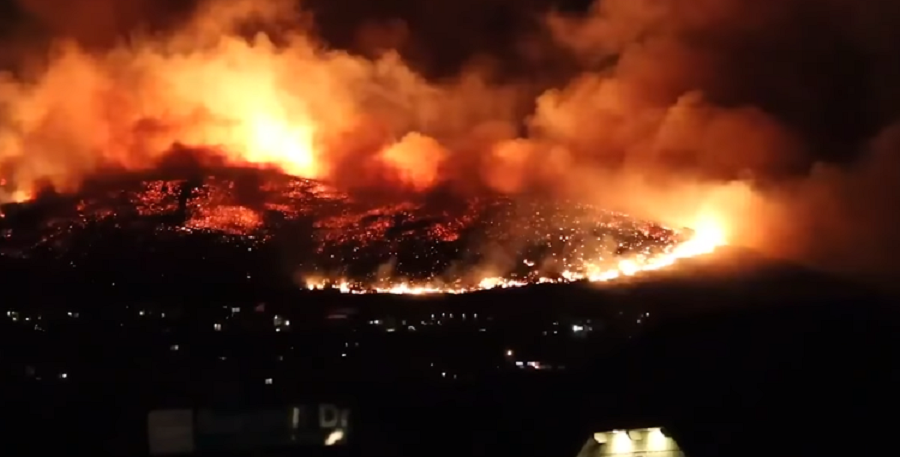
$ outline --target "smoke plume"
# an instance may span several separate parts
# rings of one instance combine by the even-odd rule
[[[33,51],[0,79],[0,167],[6,199],[28,197],[42,181],[66,191],[110,165],[136,169],[154,166],[175,144],[212,150],[234,163],[279,167],[289,173],[330,181],[346,188],[389,188],[418,193],[446,185],[460,191],[533,192],[600,203],[688,227],[709,224],[725,229],[730,242],[868,279],[893,280],[900,270],[892,250],[897,229],[900,128],[893,125],[900,113],[898,4],[887,0],[771,1],[727,0],[598,0],[586,12],[574,13],[536,2],[514,2],[529,13],[517,13],[510,2],[447,2],[439,16],[405,13],[367,22],[352,33],[352,53],[329,44],[313,3],[306,10],[290,1],[266,0],[210,1],[173,13],[163,2],[139,2],[69,1],[67,10],[48,0],[22,0],[23,8],[52,39],[37,59]],[[448,76],[436,78],[418,64],[429,48],[430,20],[445,21],[438,30],[456,16],[473,20],[472,31],[458,23],[457,46],[471,45],[497,28],[496,17],[507,19],[505,49],[480,50]]]
[[[896,279],[900,267],[890,254],[896,245],[898,189],[898,89],[890,82],[900,76],[900,68],[890,56],[896,52],[898,4],[878,1],[782,2],[753,2],[721,0],[695,2],[606,0],[595,2],[587,16],[547,15],[547,25],[556,43],[576,57],[586,69],[563,88],[548,91],[538,98],[536,112],[530,120],[531,136],[567,150],[571,157],[590,160],[598,169],[578,166],[580,178],[567,180],[581,192],[661,218],[690,224],[691,218],[713,218],[726,227],[731,243],[748,245],[775,255],[885,283]]]

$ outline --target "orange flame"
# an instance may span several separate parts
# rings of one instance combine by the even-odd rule
[[[650,257],[639,255],[620,260],[612,267],[585,265],[584,271],[564,271],[557,278],[543,277],[527,280],[518,280],[495,276],[485,277],[470,286],[456,284],[424,283],[413,283],[389,280],[385,282],[373,284],[356,283],[345,279],[327,280],[316,278],[306,280],[306,287],[310,290],[319,290],[328,289],[350,294],[364,294],[373,293],[407,295],[460,294],[483,290],[514,288],[535,284],[568,283],[583,281],[594,283],[612,282],[624,278],[663,269],[675,265],[679,260],[710,254],[718,248],[727,244],[724,237],[725,233],[721,226],[710,222],[705,222],[690,239],[672,246],[664,253]]]

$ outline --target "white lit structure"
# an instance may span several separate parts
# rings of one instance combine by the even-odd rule
[[[617,430],[595,433],[583,446],[577,457],[591,457],[614,456],[628,457],[635,456],[658,457],[684,457],[683,453],[676,442],[660,428],[647,428],[643,429]]]

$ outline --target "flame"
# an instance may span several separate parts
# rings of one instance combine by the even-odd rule
[[[426,191],[448,180],[476,180],[470,188],[485,186],[502,193],[514,193],[533,186],[545,186],[561,193],[582,193],[598,176],[581,176],[593,163],[581,149],[606,152],[623,149],[591,135],[607,132],[613,137],[669,139],[695,136],[685,129],[685,116],[705,116],[696,97],[682,97],[670,114],[619,135],[616,121],[597,131],[578,127],[581,119],[646,119],[625,110],[635,104],[617,82],[581,77],[560,90],[549,90],[536,101],[536,111],[527,119],[528,134],[519,135],[523,124],[521,105],[533,96],[519,87],[489,84],[492,75],[466,70],[456,78],[433,83],[411,69],[395,51],[371,59],[325,47],[310,31],[310,25],[291,0],[237,0],[233,2],[206,2],[179,28],[157,35],[135,35],[106,51],[88,50],[70,40],[57,40],[44,69],[0,76],[0,177],[9,181],[0,192],[0,202],[19,201],[37,193],[39,185],[49,182],[60,191],[77,189],[83,179],[112,165],[135,170],[154,166],[175,144],[215,150],[233,164],[275,167],[291,175],[345,185],[372,184],[397,185],[415,191]],[[599,140],[586,149],[568,135]],[[659,145],[632,148],[653,151]],[[598,89],[596,98],[582,91]],[[256,34],[248,38],[246,32],[252,27]]]
[[[615,267],[609,268],[588,265],[584,272],[564,271],[557,277],[540,277],[527,280],[520,280],[494,276],[484,277],[471,286],[456,284],[419,284],[389,281],[372,284],[364,284],[342,279],[331,281],[320,278],[306,280],[306,288],[310,290],[336,290],[342,293],[357,294],[431,295],[442,294],[460,294],[495,289],[516,288],[534,284],[560,284],[577,282],[604,283],[655,271],[674,266],[679,260],[711,254],[718,248],[727,245],[723,227],[709,219],[702,219],[703,223],[695,230],[694,236],[680,243],[672,245],[666,252],[653,256],[639,254],[629,258],[619,260]]]
[[[643,100],[632,99],[624,84],[598,76],[580,78],[562,90],[549,90],[538,99],[525,136],[520,139],[522,92],[512,88],[490,86],[479,74],[466,74],[453,81],[432,84],[409,68],[395,52],[368,59],[323,47],[302,21],[294,21],[291,0],[238,0],[225,6],[209,1],[186,26],[165,36],[133,36],[128,42],[104,52],[90,52],[69,41],[59,42],[46,69],[33,78],[0,74],[0,171],[9,183],[0,188],[0,203],[27,200],[37,193],[39,183],[49,182],[59,190],[75,190],[83,179],[111,164],[131,169],[152,168],[176,144],[215,150],[233,164],[271,166],[295,176],[342,184],[367,184],[374,179],[415,191],[428,191],[448,179],[473,179],[500,193],[513,193],[543,184],[561,193],[581,193],[596,180],[582,151],[683,150],[681,142],[694,138],[690,116],[706,119],[707,113],[698,97],[683,96],[672,109],[645,109]],[[727,242],[727,228],[715,217],[703,216],[693,226],[695,235],[662,254],[621,259],[612,267],[602,259],[577,271],[564,271],[557,277],[515,279],[487,276],[473,285],[416,283],[358,284],[343,280],[309,282],[310,289],[327,287],[350,293],[373,292],[421,295],[523,286],[527,284],[582,281],[604,282],[669,267],[680,259],[709,253]],[[257,223],[255,218],[237,209],[206,214],[191,223],[200,227],[235,218],[235,229]],[[268,24],[281,31],[282,20],[292,22],[285,32],[273,37],[260,30],[250,39],[242,34],[248,24]],[[638,125],[611,121],[607,129],[581,129],[579,119],[643,119]],[[658,144],[619,148],[618,138],[653,138]],[[715,138],[731,133],[732,126],[750,113],[730,123],[716,123]],[[742,142],[768,151],[764,139]],[[618,132],[617,124],[628,125],[627,132]]]
[[[240,150],[250,152],[242,158],[252,163],[277,164],[286,172],[293,175],[313,178],[320,175],[322,171],[315,157],[312,127],[308,125],[289,126],[284,120],[275,119],[266,115],[261,115],[248,122],[247,145]]]
[[[334,173],[344,173],[359,181],[361,172],[391,179],[418,190],[435,185],[440,164],[449,154],[424,128],[438,112],[459,133],[478,122],[455,97],[460,90],[434,88],[409,70],[395,54],[372,61],[340,51],[324,50],[299,20],[277,45],[262,31],[249,40],[237,33],[245,22],[262,19],[263,24],[295,14],[278,10],[291,2],[267,1],[235,1],[232,10],[222,11],[215,4],[199,9],[196,17],[185,27],[167,36],[137,36],[107,52],[88,51],[72,41],[59,41],[46,69],[31,78],[0,72],[0,178],[6,180],[0,202],[17,201],[48,182],[61,191],[76,190],[82,180],[110,165],[132,169],[152,168],[176,144],[216,151],[232,164],[273,167],[295,176],[313,179],[335,178]]]

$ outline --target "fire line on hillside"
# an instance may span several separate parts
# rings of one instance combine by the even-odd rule
[[[458,293],[542,283],[590,282],[606,281],[668,267],[680,258],[711,252],[722,240],[687,229],[677,230],[619,213],[581,204],[489,196],[465,199],[446,197],[421,198],[389,204],[359,199],[317,181],[297,178],[271,171],[229,168],[191,179],[138,175],[88,185],[79,193],[4,206],[5,217],[0,220],[4,240],[3,257],[10,262],[40,257],[64,261],[74,255],[89,256],[92,244],[77,241],[88,231],[110,231],[159,240],[197,236],[213,237],[219,245],[253,250],[288,240],[308,240],[296,255],[302,284],[309,289],[334,289],[347,293],[382,293],[405,294]]]

